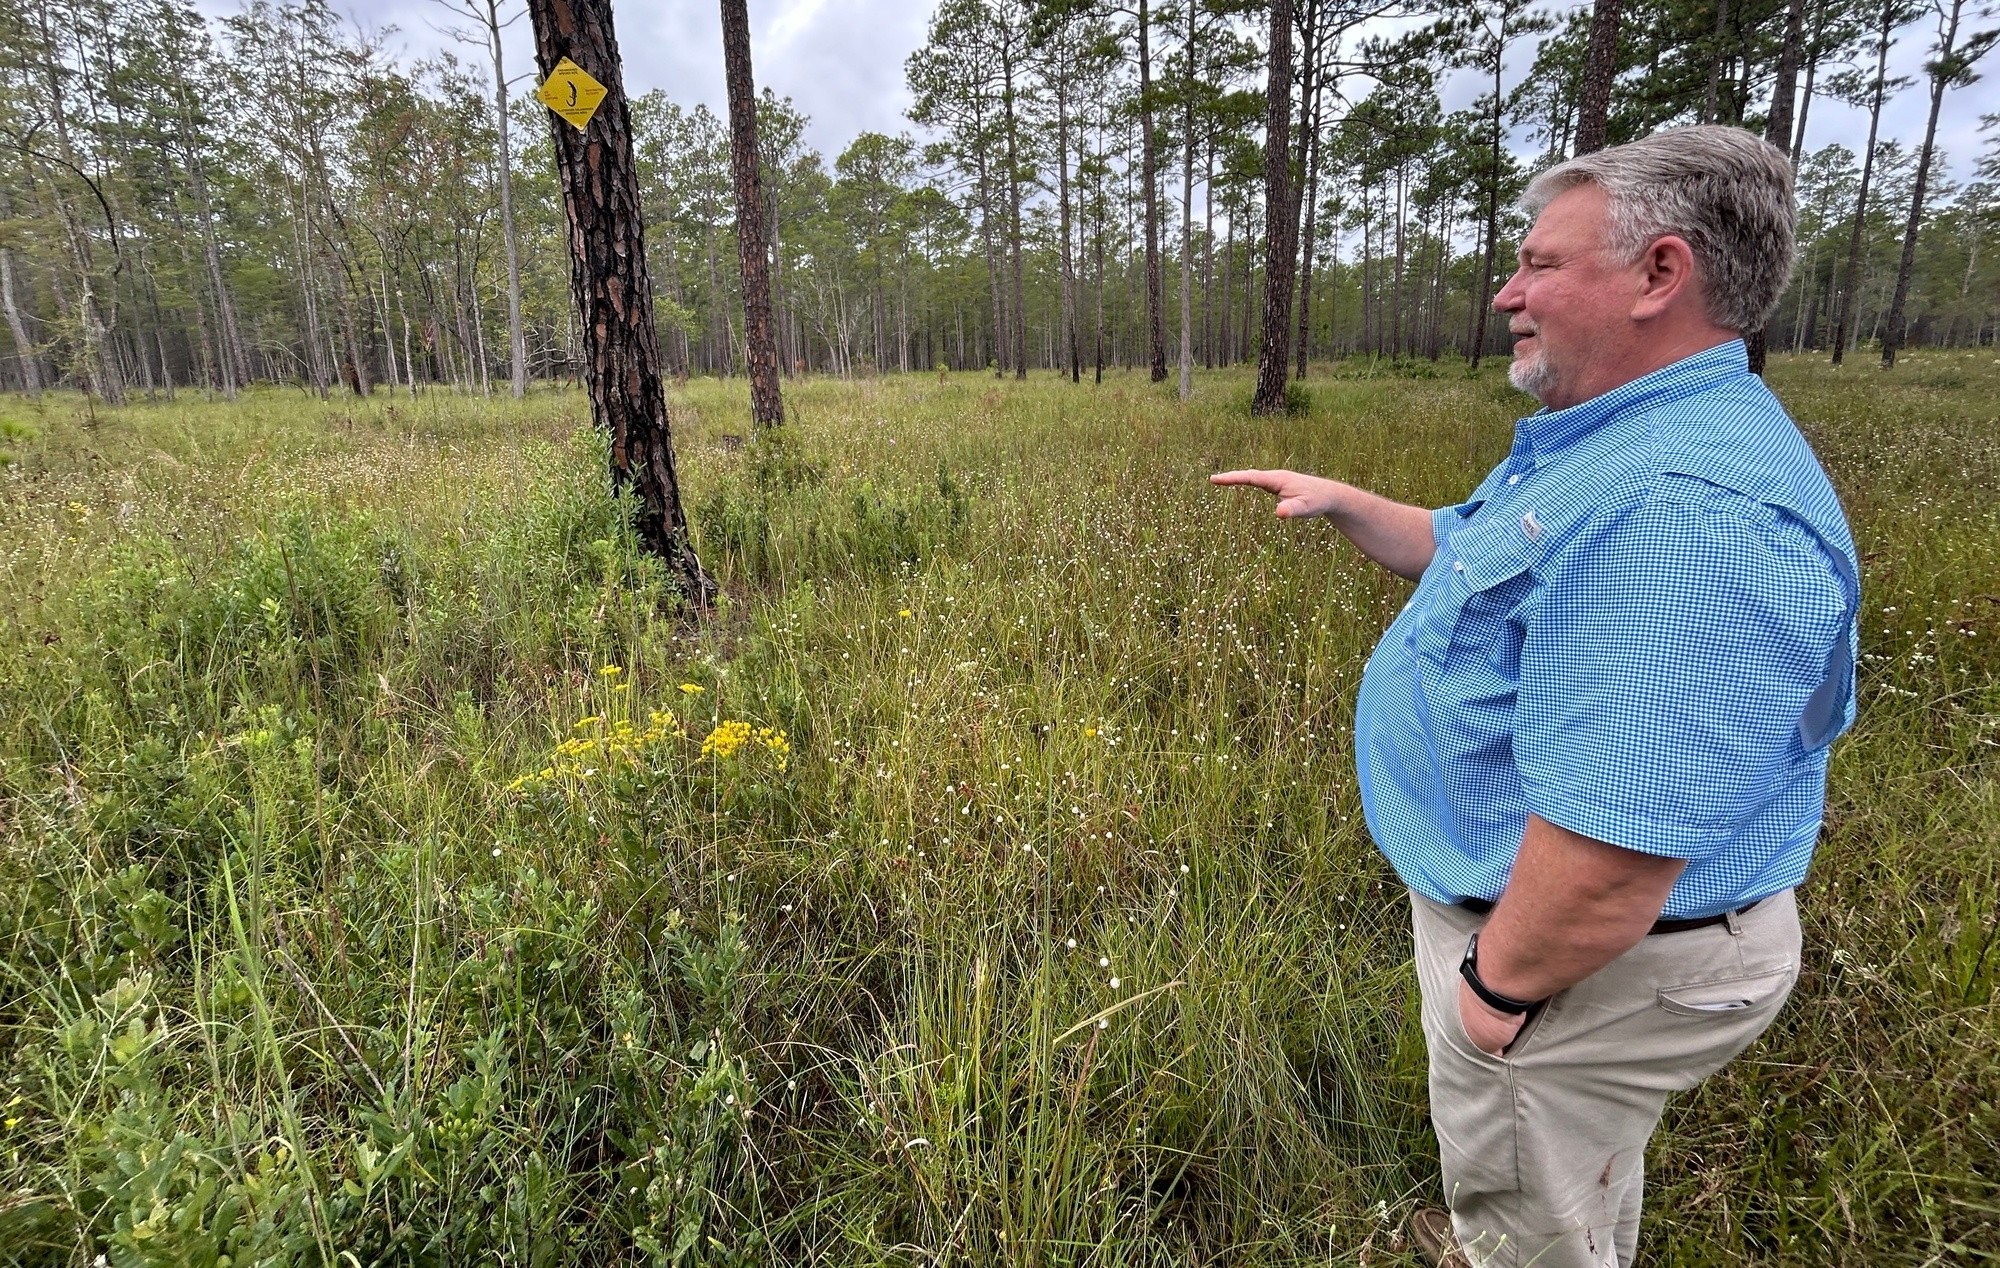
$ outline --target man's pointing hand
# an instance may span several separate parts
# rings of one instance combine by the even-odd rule
[[[1279,499],[1275,511],[1280,518],[1328,517],[1332,524],[1370,558],[1399,575],[1415,580],[1435,555],[1431,511],[1387,500],[1341,482],[1288,470],[1239,470],[1210,475],[1211,484],[1222,486],[1244,485],[1259,488]]]
[[[1275,509],[1279,518],[1299,518],[1327,515],[1335,509],[1342,486],[1338,482],[1288,470],[1238,470],[1214,474],[1209,477],[1212,484],[1222,486],[1244,485],[1259,488],[1280,499]]]

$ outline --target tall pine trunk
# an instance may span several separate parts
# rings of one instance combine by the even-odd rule
[[[713,603],[718,587],[696,557],[679,490],[663,384],[650,276],[646,264],[641,195],[631,147],[631,126],[609,0],[527,0],[539,66],[545,76],[565,56],[599,80],[607,89],[595,117],[581,130],[550,112],[550,124],[570,241],[572,294],[581,319],[585,382],[596,424],[608,435],[612,484],[637,495],[637,534],[644,548],[664,560],[692,604],[705,609]]]
[[[1233,256],[1235,249],[1237,214],[1231,210],[1227,215],[1228,219],[1220,290],[1218,345],[1220,361],[1225,365],[1234,363],[1231,322]]]
[[[497,150],[496,161],[503,241],[506,260],[511,392],[515,399],[524,397],[527,386],[527,353],[521,313],[521,279],[518,236],[512,201],[510,127],[498,0],[485,0],[485,17],[494,77],[494,105],[497,130]]]
[[[1283,413],[1286,407],[1287,351],[1293,271],[1296,258],[1293,197],[1291,186],[1290,112],[1293,9],[1292,0],[1273,0],[1270,11],[1269,68],[1265,155],[1266,212],[1264,301],[1258,379],[1252,405],[1253,414],[1266,415]]]
[[[982,243],[987,269],[992,315],[995,378],[1004,375],[1008,363],[1007,314],[1004,282],[994,241],[991,182],[989,166],[985,157],[987,147],[978,148],[977,181]]]
[[[1771,106],[1764,131],[1764,139],[1783,150],[1788,146],[1791,138],[1793,109],[1803,33],[1804,0],[1789,0],[1785,28],[1774,78]],[[1744,331],[1750,371],[1761,376],[1765,370],[1767,358],[1767,321],[1752,331]]]
[[[1930,107],[1911,198],[1896,279],[1882,343],[1882,366],[1892,369],[1906,333],[1904,327],[1905,309],[1926,196],[1928,179],[1935,152],[1935,138],[1943,97],[1948,88],[1970,67],[1957,43],[1964,0],[1948,0],[1949,7],[1942,15],[1943,25],[1933,59],[1926,65],[1931,79]],[[1974,43],[1982,46],[1991,42],[1991,36],[1974,36]]]
[[[1400,360],[1404,353],[1404,311],[1405,235],[1405,164],[1399,160],[1396,171],[1394,214],[1394,256],[1392,277],[1390,317],[1391,325],[1390,347],[1392,360]]]
[[[1157,162],[1152,101],[1149,13],[1147,0],[1138,0],[1137,17],[1141,80],[1140,85],[1140,110],[1145,241],[1145,301],[1151,382],[1163,382],[1167,376],[1164,339],[1163,282],[1159,243],[1160,236]]]
[[[1719,91],[1729,17],[1729,0],[1716,0],[1716,17],[1709,57],[1709,64],[1701,123],[1713,123],[1719,120]]]
[[[1017,33],[1009,26],[1003,46],[1003,104],[1005,129],[1011,270],[1014,375],[1017,380],[1026,380],[1025,296],[1021,212],[1022,202],[1017,131],[1017,107],[1015,89],[1014,39]]]
[[[205,164],[190,135],[188,171],[196,199],[196,211],[200,218],[205,266],[218,320],[218,358],[225,398],[234,401],[238,384],[247,382],[250,372],[249,361],[240,332],[234,305],[223,271],[220,248],[214,224],[215,216],[207,185]]]
[[[1194,102],[1197,10],[1195,0],[1188,0],[1185,55],[1187,67],[1183,98],[1182,193],[1182,237],[1180,257],[1180,320],[1178,397],[1184,401],[1192,396],[1193,331],[1192,324],[1193,255],[1192,232],[1192,198],[1195,139]]]
[[[1321,152],[1320,130],[1321,122],[1320,102],[1321,86],[1316,82],[1317,42],[1309,29],[1302,78],[1302,160],[1298,166],[1305,176],[1295,204],[1302,207],[1304,224],[1300,276],[1297,290],[1296,377],[1305,379],[1308,368],[1311,294],[1317,234],[1317,214]]]
[[[1809,113],[1815,90],[1815,81],[1819,64],[1825,54],[1824,33],[1832,0],[1815,0],[1812,31],[1803,48],[1805,78],[1799,101],[1796,121],[1789,140],[1789,152],[1795,168],[1802,157]]]
[[[1578,125],[1574,153],[1580,156],[1604,148],[1610,95],[1617,69],[1617,48],[1621,14],[1621,0],[1595,0],[1589,32],[1588,51],[1578,112]]]
[[[730,141],[745,316],[745,357],[749,374],[753,428],[776,426],[783,420],[764,219],[765,207],[756,130],[756,102],[752,72],[746,0],[720,0],[730,121]]]
[[[1469,341],[1471,345],[1470,365],[1477,370],[1484,355],[1498,237],[1499,192],[1502,169],[1502,121],[1501,66],[1503,58],[1496,54],[1494,81],[1494,112],[1491,124],[1491,136],[1484,243],[1481,256],[1478,298],[1470,317]],[[1505,49],[1504,30],[1501,45]]]
[[[1057,144],[1056,148],[1061,248],[1060,255],[1060,311],[1062,350],[1073,383],[1080,382],[1080,350],[1078,344],[1078,321],[1076,311],[1076,284],[1072,234],[1068,143],[1070,131],[1068,100],[1071,85],[1066,68],[1057,87]]]
[[[1204,203],[1205,225],[1204,233],[1202,347],[1205,370],[1214,370],[1216,355],[1214,318],[1214,175],[1215,139],[1212,129],[1206,140],[1206,165],[1204,181]]]
[[[1861,253],[1879,122],[1886,89],[1886,58],[1895,21],[1895,0],[1882,0],[1877,32],[1877,61],[1870,106],[1870,123],[1844,273],[1831,360],[1835,367],[1843,363],[1846,346],[1855,322]]]
[[[1094,327],[1093,334],[1094,384],[1101,385],[1106,362],[1105,317],[1105,298],[1106,282],[1104,252],[1105,248],[1107,210],[1103,187],[1100,183],[1095,204],[1097,215],[1096,229],[1093,240],[1094,257]],[[1104,149],[1101,122],[1098,131],[1098,150],[1101,158]]]
[[[25,319],[16,298],[14,264],[11,249],[0,245],[0,300],[14,345],[24,391],[31,396],[39,396],[43,386],[38,356],[28,332]],[[0,190],[0,218],[10,218],[12,209],[4,190]]]

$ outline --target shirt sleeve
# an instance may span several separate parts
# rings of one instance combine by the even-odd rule
[[[1688,499],[1656,499],[1595,522],[1548,562],[1538,609],[1523,634],[1514,754],[1530,809],[1551,823],[1616,846],[1656,855],[1699,860],[1723,849],[1746,821],[1789,785],[1804,754],[1796,728],[1807,700],[1825,675],[1833,639],[1847,635],[1841,585],[1810,540],[1740,494]]]
[[[1435,547],[1440,550],[1444,549],[1448,534],[1464,521],[1466,504],[1455,504],[1438,508],[1432,511],[1432,530]]]

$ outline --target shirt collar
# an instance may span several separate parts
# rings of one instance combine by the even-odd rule
[[[1693,394],[1749,372],[1746,346],[1739,338],[1708,348],[1588,400],[1562,410],[1542,410],[1518,421],[1516,430],[1538,456],[1548,457],[1635,407]]]

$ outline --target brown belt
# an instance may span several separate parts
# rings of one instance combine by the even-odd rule
[[[1761,898],[1733,911],[1702,917],[1658,920],[1648,931],[1648,936],[1681,932],[1727,923],[1733,917],[1748,913],[1760,903]],[[1482,899],[1468,897],[1460,900],[1456,905],[1478,915],[1489,915],[1495,906],[1492,902]]]

